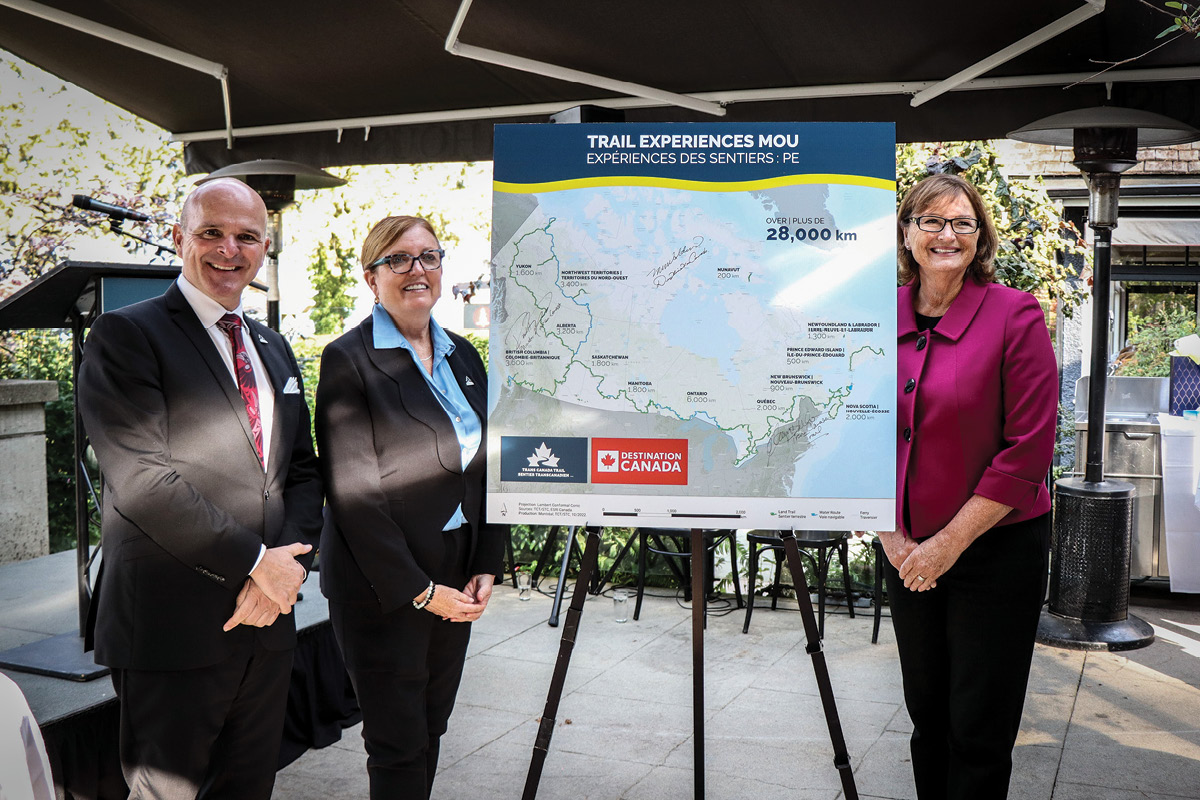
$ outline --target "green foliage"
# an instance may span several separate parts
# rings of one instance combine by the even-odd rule
[[[985,141],[901,145],[897,147],[897,179],[900,198],[913,185],[930,174],[958,174],[978,188],[999,232],[1000,244],[996,259],[997,281],[1009,286],[1058,300],[1058,308],[1068,316],[1086,295],[1086,287],[1073,280],[1075,273],[1065,262],[1066,257],[1090,258],[1079,231],[1061,216],[1061,209],[1048,196],[1040,178],[1031,183],[1007,179],[1002,171],[995,145]]]
[[[72,192],[145,212],[152,218],[146,223],[125,223],[126,230],[154,241],[169,240],[169,225],[185,188],[181,145],[168,143],[162,131],[36,69],[0,52],[0,124],[6,135],[0,146],[0,214],[6,234],[0,241],[0,298],[68,257],[86,239],[104,239],[133,253],[144,247],[133,240],[113,234],[99,215],[70,207]]]
[[[58,382],[59,398],[45,405],[46,462],[50,551],[57,552],[75,547],[74,407],[72,378],[71,339],[68,330],[9,330],[0,336],[0,379],[53,380]],[[98,527],[92,530],[92,542],[98,541]]]
[[[638,547],[635,528],[604,528],[602,534],[598,557],[598,571],[601,576],[606,575],[614,563],[617,555],[630,537],[634,537],[634,541],[621,563],[619,571],[612,576],[612,585],[635,585],[638,559]],[[531,571],[544,547],[549,526],[511,525],[514,557],[518,565],[528,566]],[[647,572],[647,585],[655,587],[673,587],[677,582],[661,556],[650,556]],[[543,580],[542,589],[546,589],[545,578],[557,578],[566,538],[561,528],[547,560],[541,576]],[[570,574],[574,574],[577,562],[573,559]],[[583,546],[583,538],[577,532],[578,545]]]
[[[486,368],[489,363],[489,338],[476,332],[467,332],[463,335],[475,347],[482,359]]]
[[[326,336],[320,339],[312,337],[303,337],[290,343],[301,370],[301,376],[306,402],[308,406],[310,415],[310,421],[314,427],[313,434],[315,443],[315,397],[319,376],[321,354],[325,345],[331,337]]]
[[[352,313],[354,302],[351,291],[360,278],[354,248],[343,247],[337,234],[331,233],[328,240],[316,250],[307,272],[313,289],[313,303],[309,315],[314,324],[314,332],[319,335],[343,333],[345,319]]]
[[[1159,33],[1156,38],[1160,39],[1177,31],[1182,31],[1181,35],[1191,33],[1200,39],[1200,7],[1194,6],[1173,0],[1169,0],[1163,3],[1165,13],[1172,17],[1174,23]],[[1169,8],[1173,11],[1165,11]]]
[[[1170,353],[1174,348],[1174,342],[1178,339],[1197,332],[1195,314],[1192,310],[1169,306],[1154,309],[1150,316],[1143,318],[1131,317],[1128,345],[1133,348],[1133,357],[1123,361],[1115,374],[1123,376],[1166,377],[1170,374]]]

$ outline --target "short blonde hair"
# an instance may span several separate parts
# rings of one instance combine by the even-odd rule
[[[430,223],[425,218],[403,215],[385,217],[374,225],[364,240],[360,255],[360,260],[364,271],[370,271],[374,269],[371,265],[394,243],[406,233],[415,227],[422,227],[431,233],[436,239],[440,239]]]
[[[994,223],[977,189],[971,183],[956,175],[941,174],[927,177],[909,189],[897,213],[897,240],[898,276],[901,283],[906,284],[919,276],[919,265],[905,245],[905,227],[914,216],[918,216],[940,201],[955,195],[961,195],[968,200],[979,223],[978,237],[974,259],[967,269],[967,273],[981,283],[989,283],[994,279],[995,273],[994,259],[998,250],[999,237]]]

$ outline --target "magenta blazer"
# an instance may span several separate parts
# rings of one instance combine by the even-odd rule
[[[918,332],[913,304],[914,282],[898,289],[897,529],[916,539],[938,534],[974,493],[1014,508],[998,525],[1032,519],[1051,510],[1050,496],[1045,481],[1051,463],[1057,424],[1058,393],[1057,366],[1042,311],[1034,296],[995,283],[981,284],[968,277],[959,295],[933,330]]]

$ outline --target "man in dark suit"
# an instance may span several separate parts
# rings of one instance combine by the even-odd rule
[[[106,479],[103,515],[103,565],[94,602],[96,662],[110,666],[121,710],[120,751],[123,771],[134,798],[269,798],[273,786],[295,640],[293,608],[321,527],[322,491],[298,366],[289,346],[276,332],[242,316],[241,294],[260,268],[268,245],[265,204],[251,188],[237,180],[223,179],[202,184],[187,199],[172,236],[183,265],[180,279],[161,297],[102,315],[91,328],[79,372],[78,400],[84,423]]]

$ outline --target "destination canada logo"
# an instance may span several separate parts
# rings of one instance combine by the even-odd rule
[[[536,482],[583,483],[587,482],[587,439],[571,437],[547,437],[501,436],[501,481]]]
[[[593,483],[673,485],[687,485],[688,464],[687,460],[688,439],[652,439],[592,438],[591,443],[592,455],[591,462]]]

